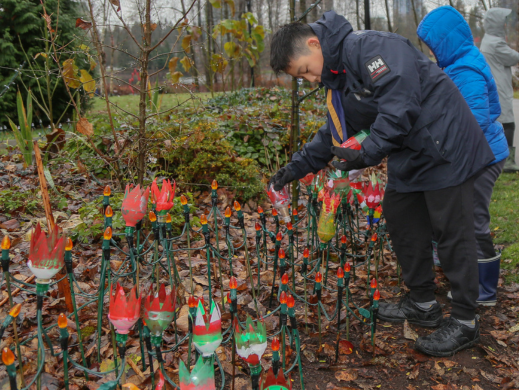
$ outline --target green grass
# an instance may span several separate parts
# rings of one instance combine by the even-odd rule
[[[162,94],[159,99],[162,99],[161,104],[161,111],[174,107],[180,104],[183,106],[194,106],[201,105],[211,97],[211,93],[207,92],[202,93],[196,93],[192,95],[188,93],[170,94]],[[137,113],[139,108],[139,95],[125,95],[123,96],[114,96],[110,97],[110,101],[126,111],[133,113]],[[92,107],[89,111],[90,114],[95,114],[106,113],[106,103],[103,98],[95,97]],[[213,95],[217,96],[218,92]]]
[[[515,99],[519,99],[519,90],[515,91],[514,92],[514,97]]]
[[[519,203],[519,173],[503,173],[499,178],[495,185],[490,206],[491,220],[490,228],[494,235],[494,243],[502,245],[505,247],[502,253],[502,268],[508,270],[506,277],[506,282],[519,282],[519,213],[518,207]]]

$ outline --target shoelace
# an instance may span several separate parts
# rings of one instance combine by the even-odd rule
[[[453,334],[459,327],[460,324],[456,321],[450,317],[444,321],[439,329],[431,335],[434,339],[441,340],[447,338]]]

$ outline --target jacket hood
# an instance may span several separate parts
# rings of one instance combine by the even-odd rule
[[[321,19],[314,23],[309,24],[319,39],[324,60],[323,73],[322,71],[321,82],[327,87],[333,89],[341,89],[344,85],[344,77],[342,76],[344,69],[342,58],[342,48],[343,42],[347,35],[353,31],[351,24],[342,16],[338,15],[333,11],[329,11],[324,13]]]
[[[506,18],[512,11],[511,9],[501,8],[490,8],[486,13],[484,17],[484,29],[487,34],[505,38],[505,24]]]
[[[460,13],[454,8],[450,6],[442,6],[432,11],[426,15],[417,28],[417,34],[421,40],[425,42],[435,55],[439,66],[443,68],[450,66],[457,60],[467,54],[474,46],[472,33],[468,24]]]

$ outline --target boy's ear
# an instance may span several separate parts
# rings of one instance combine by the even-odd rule
[[[311,48],[315,48],[319,49],[321,48],[319,40],[317,37],[311,37],[307,39],[307,45]]]

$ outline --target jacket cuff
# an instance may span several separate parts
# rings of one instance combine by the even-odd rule
[[[305,173],[300,170],[294,162],[291,162],[286,165],[286,169],[287,169],[291,172],[293,179],[294,180],[298,180],[306,176],[309,173]]]
[[[380,157],[375,153],[370,152],[375,149],[376,149],[376,145],[373,142],[368,136],[362,143],[361,151],[360,151],[363,159],[365,163],[369,166],[375,166],[380,164],[382,160],[385,156]]]

